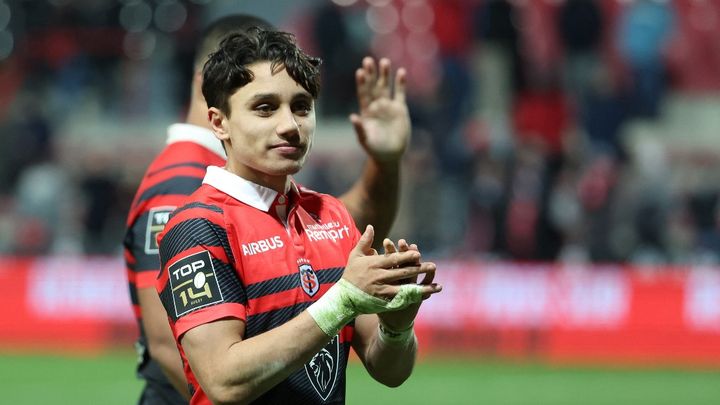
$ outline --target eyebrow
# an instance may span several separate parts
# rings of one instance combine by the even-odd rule
[[[272,99],[276,99],[281,97],[276,93],[259,93],[252,96],[249,100],[250,104],[251,103],[262,100]],[[300,98],[307,98],[312,99],[312,96],[307,92],[306,91],[302,92],[294,93],[291,99],[294,100]]]
[[[262,100],[270,98],[279,98],[279,96],[275,93],[260,93],[252,96],[249,101],[251,102],[259,100]]]

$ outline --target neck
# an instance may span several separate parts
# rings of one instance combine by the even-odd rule
[[[207,105],[203,99],[199,100],[194,98],[191,102],[190,107],[186,116],[185,122],[194,125],[209,129],[211,129],[208,119],[208,109]]]
[[[287,194],[290,188],[291,181],[290,175],[277,175],[279,176],[270,175],[253,170],[243,165],[234,165],[229,158],[224,169],[244,179],[259,185],[273,190],[281,194]]]
[[[212,128],[208,120],[208,107],[201,90],[202,78],[202,74],[201,70],[195,70],[191,86],[191,95],[189,107],[185,121],[186,123],[210,129]]]

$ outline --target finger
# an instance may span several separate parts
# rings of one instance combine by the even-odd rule
[[[424,274],[431,272],[434,272],[436,267],[434,263],[426,262],[419,265],[411,266],[402,266],[398,268],[387,270],[385,274],[382,275],[382,280],[389,283],[393,283],[400,280],[416,277],[417,275]]]
[[[396,253],[397,249],[393,241],[386,237],[383,241],[383,246],[385,253],[385,255],[388,255],[392,253]]]
[[[371,85],[375,85],[377,78],[377,71],[374,58],[370,57],[371,56],[367,56],[362,60],[362,65],[367,77],[367,82]]]
[[[432,283],[432,284],[426,286],[422,286],[422,299],[424,300],[428,299],[431,295],[438,293],[442,291],[442,285],[436,283]]]
[[[398,250],[401,252],[407,251],[409,250],[409,246],[406,240],[405,239],[401,239],[399,240],[398,241]]]
[[[431,295],[442,291],[442,285],[435,283],[426,286],[422,286],[422,293]]]
[[[395,78],[394,95],[394,99],[401,102],[406,103],[406,81],[407,71],[403,68],[398,68]]]
[[[427,299],[432,295],[438,293],[442,291],[442,285],[435,283],[432,284],[425,286],[426,285],[420,286],[420,291],[423,300]],[[399,293],[402,286],[398,285],[390,285],[380,289],[378,295],[382,296],[385,299],[390,299],[394,297]]]
[[[360,257],[364,256],[378,254],[372,247],[373,242],[374,238],[374,229],[372,225],[367,225],[367,226],[364,232],[361,236],[358,242],[351,252],[351,256],[355,256]]]
[[[436,271],[433,271],[425,273],[423,279],[418,283],[424,285],[428,285],[432,284],[433,281],[436,273]]]
[[[379,63],[379,73],[377,82],[375,86],[375,93],[376,97],[384,97],[389,98],[391,95],[391,82],[390,78],[391,70],[391,61],[387,58],[382,58]]]
[[[367,74],[363,68],[358,68],[355,73],[356,84],[356,88],[358,100],[360,111],[364,111],[370,103],[370,86],[368,82]]]
[[[374,267],[380,268],[389,269],[396,267],[409,266],[416,265],[421,256],[419,252],[413,251],[408,251],[406,252],[398,252],[378,257]]]
[[[422,281],[418,282],[419,275],[412,276],[410,277],[397,280],[397,284],[417,283],[421,285],[427,285],[431,284],[434,279],[436,270],[436,264],[429,262],[423,263],[424,264],[433,266],[431,267],[425,267],[428,269],[425,273]],[[419,260],[414,265],[422,265]]]
[[[405,252],[411,250],[418,251],[417,247],[415,244],[415,249],[412,249],[405,239],[400,239],[398,242],[398,248],[400,252]],[[412,279],[408,279],[407,282],[414,282],[417,280]],[[418,261],[414,264],[419,264],[420,260],[418,258]],[[404,283],[407,280],[403,280]]]

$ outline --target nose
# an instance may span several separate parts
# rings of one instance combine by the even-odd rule
[[[290,108],[282,108],[282,111],[278,115],[278,121],[276,129],[277,134],[284,137],[295,136],[299,134],[299,125],[297,121],[297,117],[293,113]]]

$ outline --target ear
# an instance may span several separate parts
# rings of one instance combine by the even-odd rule
[[[222,111],[215,107],[208,108],[208,120],[210,124],[211,128],[217,139],[221,141],[229,141],[230,137],[228,127],[228,121],[226,115]]]

